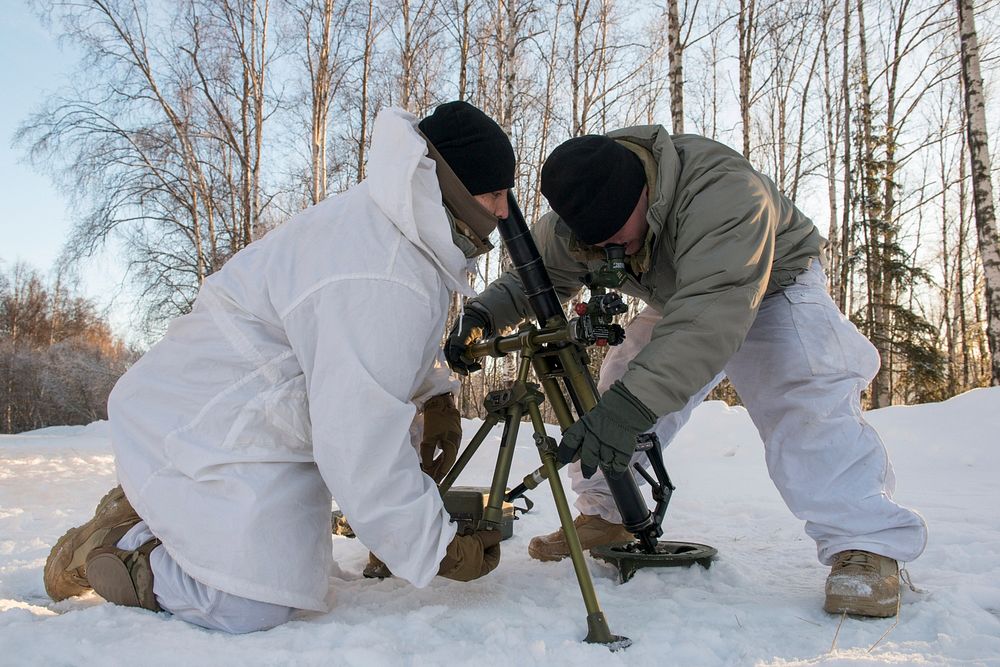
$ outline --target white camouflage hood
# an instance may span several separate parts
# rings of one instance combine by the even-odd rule
[[[367,181],[371,198],[407,239],[427,254],[441,271],[450,290],[469,296],[476,295],[466,280],[467,262],[463,252],[453,243],[451,226],[444,208],[433,162],[427,155],[427,144],[417,131],[418,118],[400,108],[389,108],[380,112],[376,118],[371,146]]]

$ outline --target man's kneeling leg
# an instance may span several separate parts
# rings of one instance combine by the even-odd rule
[[[270,629],[289,621],[295,612],[293,608],[249,599],[226,593],[197,581],[185,573],[162,546],[156,546],[148,555],[156,601],[162,609],[189,623],[203,627],[235,634],[240,634]],[[145,522],[140,522],[118,541],[117,549],[135,553],[155,539]]]

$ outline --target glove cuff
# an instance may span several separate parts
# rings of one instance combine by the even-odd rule
[[[652,411],[625,386],[619,379],[609,388],[601,398],[600,403],[605,405],[613,414],[627,414],[629,417],[628,421],[635,424],[647,423],[642,430],[646,430],[656,422],[658,416]]]
[[[455,402],[453,394],[449,392],[436,395],[426,400],[421,408],[422,412],[438,410],[446,411],[455,410]]]
[[[478,303],[473,301],[465,303],[463,318],[468,319],[473,319],[477,325],[482,329],[484,338],[492,336],[494,332],[494,328],[491,313]]]

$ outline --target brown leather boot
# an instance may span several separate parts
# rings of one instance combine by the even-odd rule
[[[392,573],[386,565],[373,553],[369,551],[369,561],[363,571],[364,578],[376,578],[381,579],[394,577]]]
[[[580,514],[573,520],[583,549],[587,550],[597,546],[609,544],[634,541],[633,535],[626,530],[622,524],[611,523],[598,516]],[[570,555],[569,547],[562,528],[551,533],[532,538],[528,546],[528,552],[531,557],[543,561],[558,561]]]
[[[124,525],[129,528],[140,521],[120,486],[116,486],[104,496],[98,504],[93,518],[81,526],[71,529],[56,542],[46,562],[43,574],[45,590],[53,600],[58,601],[81,594],[91,589],[86,570],[86,561],[91,551],[102,545],[113,528]]]
[[[824,611],[835,614],[845,613],[855,615],[875,617],[887,617],[896,616],[900,597],[898,564],[894,559],[862,550],[849,550],[838,553],[826,582]]]

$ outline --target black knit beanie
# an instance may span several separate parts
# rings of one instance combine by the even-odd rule
[[[637,155],[610,138],[600,135],[586,135],[568,140],[556,148],[545,161],[541,173],[541,190],[552,208],[568,225],[579,240],[587,244],[601,243],[612,237],[624,226],[637,204],[646,180],[644,168]]]
[[[438,106],[433,113],[422,120],[418,127],[438,151],[473,196],[514,187],[515,157],[509,138],[499,125],[479,109],[463,101],[455,101]]]

